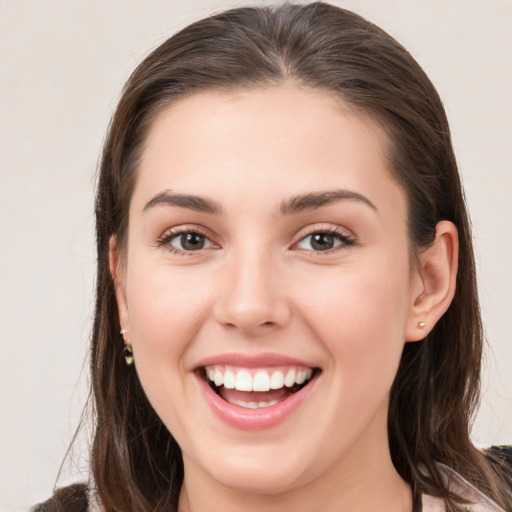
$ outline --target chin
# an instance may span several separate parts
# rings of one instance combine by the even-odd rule
[[[214,476],[219,483],[235,491],[251,494],[256,493],[262,495],[276,495],[285,493],[303,484],[304,476],[295,468],[276,468],[272,461],[261,467],[257,467],[253,465],[240,468],[240,466],[234,467],[229,467],[217,472]]]
[[[224,487],[236,492],[264,495],[279,495],[303,486],[315,480],[326,468],[322,468],[314,458],[304,450],[290,453],[290,447],[282,449],[278,446],[239,446],[225,447],[223,450],[209,450],[208,456],[198,458],[199,465],[189,460],[185,460],[185,468],[190,470],[190,477],[194,478],[196,470]]]

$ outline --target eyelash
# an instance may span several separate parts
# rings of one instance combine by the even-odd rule
[[[195,251],[191,250],[182,250],[175,247],[171,244],[172,241],[184,235],[192,234],[193,235],[198,235],[202,237],[212,245],[215,245],[208,235],[207,235],[196,227],[183,226],[167,232],[157,240],[158,247],[166,246],[167,249],[174,254],[187,256],[192,254],[196,252],[200,252],[202,248]]]
[[[317,235],[324,235],[331,236],[338,240],[340,243],[329,249],[320,251],[321,250],[309,249],[302,249],[315,254],[328,254],[336,251],[344,247],[350,247],[355,245],[356,241],[353,236],[349,235],[344,231],[338,228],[328,227],[324,228],[320,227],[320,228],[317,227],[312,229],[301,237],[293,246],[296,246],[308,238]]]
[[[304,235],[296,242],[292,245],[292,249],[309,237],[316,235],[324,235],[331,236],[338,240],[339,244],[329,249],[324,250],[306,249],[301,249],[314,254],[327,254],[335,251],[343,247],[349,247],[356,244],[355,239],[340,229],[330,227],[326,229],[320,228],[313,229]],[[190,234],[194,235],[198,235],[202,237],[211,244],[210,247],[215,245],[208,235],[195,227],[190,227],[184,226],[167,232],[157,240],[157,245],[160,247],[165,246],[171,252],[178,255],[182,255],[186,256],[201,251],[203,247],[197,250],[182,250],[173,246],[171,242],[181,236]]]

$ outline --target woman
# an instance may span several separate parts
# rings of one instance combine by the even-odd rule
[[[469,225],[444,110],[435,89],[413,58],[387,34],[355,14],[319,2],[304,6],[233,10],[191,25],[161,45],[136,69],[126,86],[111,125],[103,153],[96,202],[98,259],[97,303],[92,348],[92,382],[96,417],[90,498],[102,510],[395,510],[511,510],[511,473],[506,464],[507,449],[481,453],[469,440],[470,420],[478,398],[482,338]],[[50,507],[76,499],[56,497]]]

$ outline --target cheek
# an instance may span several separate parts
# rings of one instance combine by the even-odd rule
[[[311,330],[316,333],[332,356],[332,364],[341,367],[340,378],[360,383],[370,383],[370,387],[379,380],[388,383],[393,380],[403,348],[406,322],[408,313],[409,271],[407,262],[383,264],[382,260],[380,265],[373,264],[359,268],[353,267],[335,268],[327,280],[316,280],[305,287],[309,292],[303,303],[303,315]]]
[[[305,311],[304,316],[310,329],[319,338],[329,354],[329,365],[324,376],[329,379],[327,386],[331,391],[325,395],[325,401],[317,414],[320,418],[323,410],[331,411],[327,430],[336,440],[342,431],[344,439],[339,439],[339,443],[346,448],[373,423],[372,419],[380,412],[387,411],[387,398],[396,375],[404,344],[404,332],[407,310],[404,294],[408,281],[408,273],[396,268],[394,273],[379,272],[364,274],[366,278],[354,270],[331,276],[329,282],[313,288],[314,292],[308,300],[309,306]],[[326,458],[332,457],[331,453],[324,453]],[[326,450],[321,444],[317,450]]]
[[[193,337],[193,333],[199,328],[207,298],[209,286],[206,276],[197,276],[198,272],[186,271],[177,272],[172,268],[157,264],[153,265],[149,264],[141,270],[128,275],[128,308],[134,344],[146,345],[154,350],[174,352],[182,348],[183,344]],[[136,264],[131,267],[140,269]]]
[[[130,330],[136,368],[143,387],[152,405],[165,417],[174,409],[173,401],[168,398],[183,395],[184,358],[188,348],[204,322],[207,286],[198,286],[199,280],[190,278],[190,272],[178,272],[165,265],[150,262],[144,265],[132,264],[127,275],[127,293]]]
[[[199,287],[199,280],[190,278],[190,272],[179,272],[164,265],[150,264],[144,266],[132,265],[132,272],[127,275],[128,304],[131,335],[136,370],[148,400],[162,420],[177,439],[187,439],[184,418],[194,415],[195,404],[184,379],[187,373],[185,362],[186,353],[204,322],[208,287],[202,277],[203,286]]]

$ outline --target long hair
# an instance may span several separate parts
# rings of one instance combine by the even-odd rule
[[[399,474],[417,490],[443,497],[453,510],[460,510],[461,500],[449,491],[435,462],[440,462],[452,468],[505,508],[512,500],[499,464],[490,464],[472,444],[469,435],[473,414],[478,403],[483,339],[476,284],[469,220],[451,141],[449,127],[440,98],[427,76],[408,52],[384,31],[354,13],[323,3],[304,5],[235,9],[194,23],[167,40],[143,61],[128,80],[110,126],[102,154],[96,200],[96,218],[98,258],[95,319],[93,328],[91,362],[93,399],[96,422],[92,453],[92,470],[97,493],[105,511],[152,511],[175,510],[183,477],[183,466],[179,447],[148,402],[134,369],[125,367],[113,282],[108,265],[109,238],[114,235],[122,252],[125,247],[129,204],[143,145],[152,123],[164,107],[183,97],[203,90],[257,88],[290,82],[336,94],[350,107],[370,115],[383,127],[392,146],[388,156],[393,176],[405,191],[408,204],[408,232],[413,253],[433,242],[438,221],[451,220],[459,230],[460,250],[456,292],[451,306],[423,342],[406,344],[390,397],[388,429],[392,460]]]

